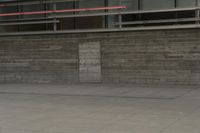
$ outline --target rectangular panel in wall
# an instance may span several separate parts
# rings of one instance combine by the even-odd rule
[[[101,71],[100,54],[100,42],[84,42],[79,44],[79,78],[80,82],[101,82]]]

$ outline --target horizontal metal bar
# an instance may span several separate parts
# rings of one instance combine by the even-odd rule
[[[91,11],[95,11],[106,10],[110,10],[123,9],[128,7],[125,6],[110,6],[106,7],[102,7],[88,8],[86,8],[73,9],[57,10],[49,10],[43,11],[27,12],[23,12],[7,13],[0,13],[0,17],[8,16],[12,16],[25,15],[35,15],[44,14],[59,13],[75,12]]]
[[[130,13],[128,12],[119,12],[121,13],[117,12],[106,12],[104,13],[95,13],[81,14],[66,15],[51,15],[45,18],[44,17],[42,18],[36,18],[22,19],[18,19],[4,20],[0,20],[0,22],[8,22],[19,21],[34,20],[39,20],[44,19],[42,20],[57,18],[67,18],[78,17],[82,17],[97,16],[103,16],[116,15],[123,14],[121,15],[128,14]]]
[[[200,25],[198,24],[190,24],[186,25],[178,25],[162,26],[156,26],[140,27],[136,27],[132,28],[132,27],[127,28],[123,28],[119,29],[121,28],[104,29],[98,29],[82,30],[71,30],[55,31],[45,31],[29,32],[16,32],[4,33],[0,33],[0,36],[11,36],[28,35],[39,35],[56,34],[64,34],[81,33],[96,33],[113,32],[130,31],[137,31],[154,30],[161,30],[178,29],[191,29],[200,28]]]
[[[0,22],[15,21],[31,20],[38,19],[44,19],[59,18],[65,18],[80,17],[96,16],[103,16],[114,15],[118,15],[119,13],[120,12],[107,12],[105,13],[95,13],[81,14],[65,15],[51,15],[46,18],[36,18],[24,19],[20,19],[4,20],[0,20]],[[195,8],[182,8],[170,9],[160,10],[156,10],[140,11],[121,11],[120,14],[124,15],[127,14],[135,14],[150,13],[165,12],[183,11],[198,10],[200,10],[200,8],[199,8],[193,7]]]
[[[48,20],[46,21],[33,21],[29,22],[31,21],[27,22],[16,22],[4,23],[0,23],[0,26],[5,26],[18,25],[23,25],[36,24],[42,24],[55,23],[59,23],[59,20]]]
[[[14,19],[0,20],[0,22],[10,22],[23,21],[32,21],[36,20],[34,21],[41,20],[51,20],[52,18],[43,17],[40,17],[36,18],[26,18]]]
[[[160,13],[165,12],[172,12],[187,11],[200,10],[200,7],[193,7],[189,8],[172,8],[168,9],[154,10],[145,10],[131,11],[122,11],[121,14],[137,14],[152,13],[158,13],[162,12]]]
[[[80,14],[66,15],[51,15],[47,17],[50,18],[69,18],[78,17],[82,17],[97,16],[103,16],[116,15],[123,14],[121,15],[132,14],[138,14],[153,13],[160,13],[165,12],[169,11],[167,12],[182,11],[187,11],[194,10],[194,11],[199,8],[179,8],[181,9],[176,9],[160,10],[140,11],[127,11],[113,12],[97,13]]]
[[[28,18],[24,19],[18,19],[4,20],[0,20],[0,22],[7,22],[20,21],[35,20],[41,20],[41,19],[45,20],[55,18],[66,18],[81,17],[97,16],[104,16],[113,15],[117,15],[120,13],[118,12],[105,12],[103,13],[95,13],[81,14],[65,15],[51,15],[45,18],[44,17],[42,18],[32,18],[26,19]],[[122,12],[121,10],[120,14],[124,15],[127,14],[131,14],[144,13],[156,13],[156,11],[161,12],[161,11],[165,12],[167,10],[155,10],[152,12],[152,11],[150,12],[146,11],[142,12],[144,11],[137,12],[139,11],[129,12]],[[175,11],[187,11],[192,9],[194,10],[197,8],[181,8]],[[173,9],[172,11],[174,11]]]
[[[19,2],[13,1],[15,2],[7,2],[9,1],[0,2],[0,7],[13,6],[30,5],[41,4],[55,3],[54,2],[56,3],[63,2],[65,2],[80,1],[82,0],[52,0],[40,1],[42,0],[38,1],[40,0],[36,1],[23,2],[17,1]]]
[[[48,16],[49,19],[56,18],[66,18],[81,17],[85,17],[100,16],[105,16],[114,15],[118,15],[121,13],[117,12],[108,13],[110,12],[105,12],[103,13],[94,13],[84,14],[80,14],[66,15],[52,15]]]
[[[188,22],[195,21],[199,21],[200,19],[196,18],[181,18],[179,19],[170,19],[156,20],[149,20],[139,21],[135,21],[123,22],[120,24],[125,25],[140,24],[150,24],[155,23],[153,24],[158,23],[167,23],[182,22]],[[119,25],[119,23],[115,23],[115,25]]]

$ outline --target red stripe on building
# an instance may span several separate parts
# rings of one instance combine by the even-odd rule
[[[0,17],[6,16],[10,16],[25,15],[32,15],[45,14],[56,13],[60,13],[75,12],[88,11],[92,11],[105,10],[109,10],[120,9],[124,9],[128,7],[125,6],[112,6],[108,7],[104,7],[88,8],[73,9],[59,10],[51,10],[43,11],[27,12],[23,12],[7,13],[0,13]]]

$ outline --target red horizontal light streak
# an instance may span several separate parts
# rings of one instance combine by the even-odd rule
[[[0,4],[0,7],[8,6],[6,4]]]
[[[105,10],[109,10],[120,9],[124,9],[128,7],[124,6],[111,6],[109,7],[104,7],[88,8],[73,9],[59,10],[51,10],[43,11],[27,12],[23,12],[7,13],[0,13],[0,17],[9,16],[25,15],[32,15],[45,14],[56,13],[60,13],[75,12],[88,11],[92,11]]]

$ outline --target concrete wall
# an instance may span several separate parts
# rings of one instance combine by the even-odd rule
[[[86,82],[93,82],[97,83],[101,82],[101,58],[100,45],[100,41],[96,41],[98,42],[80,42],[79,45],[79,81],[83,83]]]
[[[78,48],[77,41],[73,39],[63,37],[43,36],[27,36],[25,37],[4,37],[0,38],[0,82],[3,83],[39,83],[60,82],[78,82]]]
[[[84,81],[84,77],[81,73],[84,67],[84,62],[88,63],[88,59],[91,61],[90,64],[92,66],[99,65],[98,61],[99,59],[91,58],[81,58],[84,52],[80,52],[80,48],[84,48],[84,45],[100,43],[99,51],[101,56],[100,59],[100,66],[96,66],[94,69],[101,68],[101,82],[106,83],[123,83],[146,84],[167,84],[190,85],[195,85],[200,84],[200,30],[196,29],[192,30],[188,29],[189,30],[174,30],[152,31],[123,32],[107,33],[74,34],[56,35],[45,35],[9,37],[0,37],[0,83],[7,83],[11,82],[20,83],[47,83],[51,82],[58,83],[78,83],[80,78]],[[94,51],[98,51],[96,46],[93,51],[91,46],[91,51],[91,56],[95,56]],[[94,67],[87,67],[87,72],[93,72]]]

